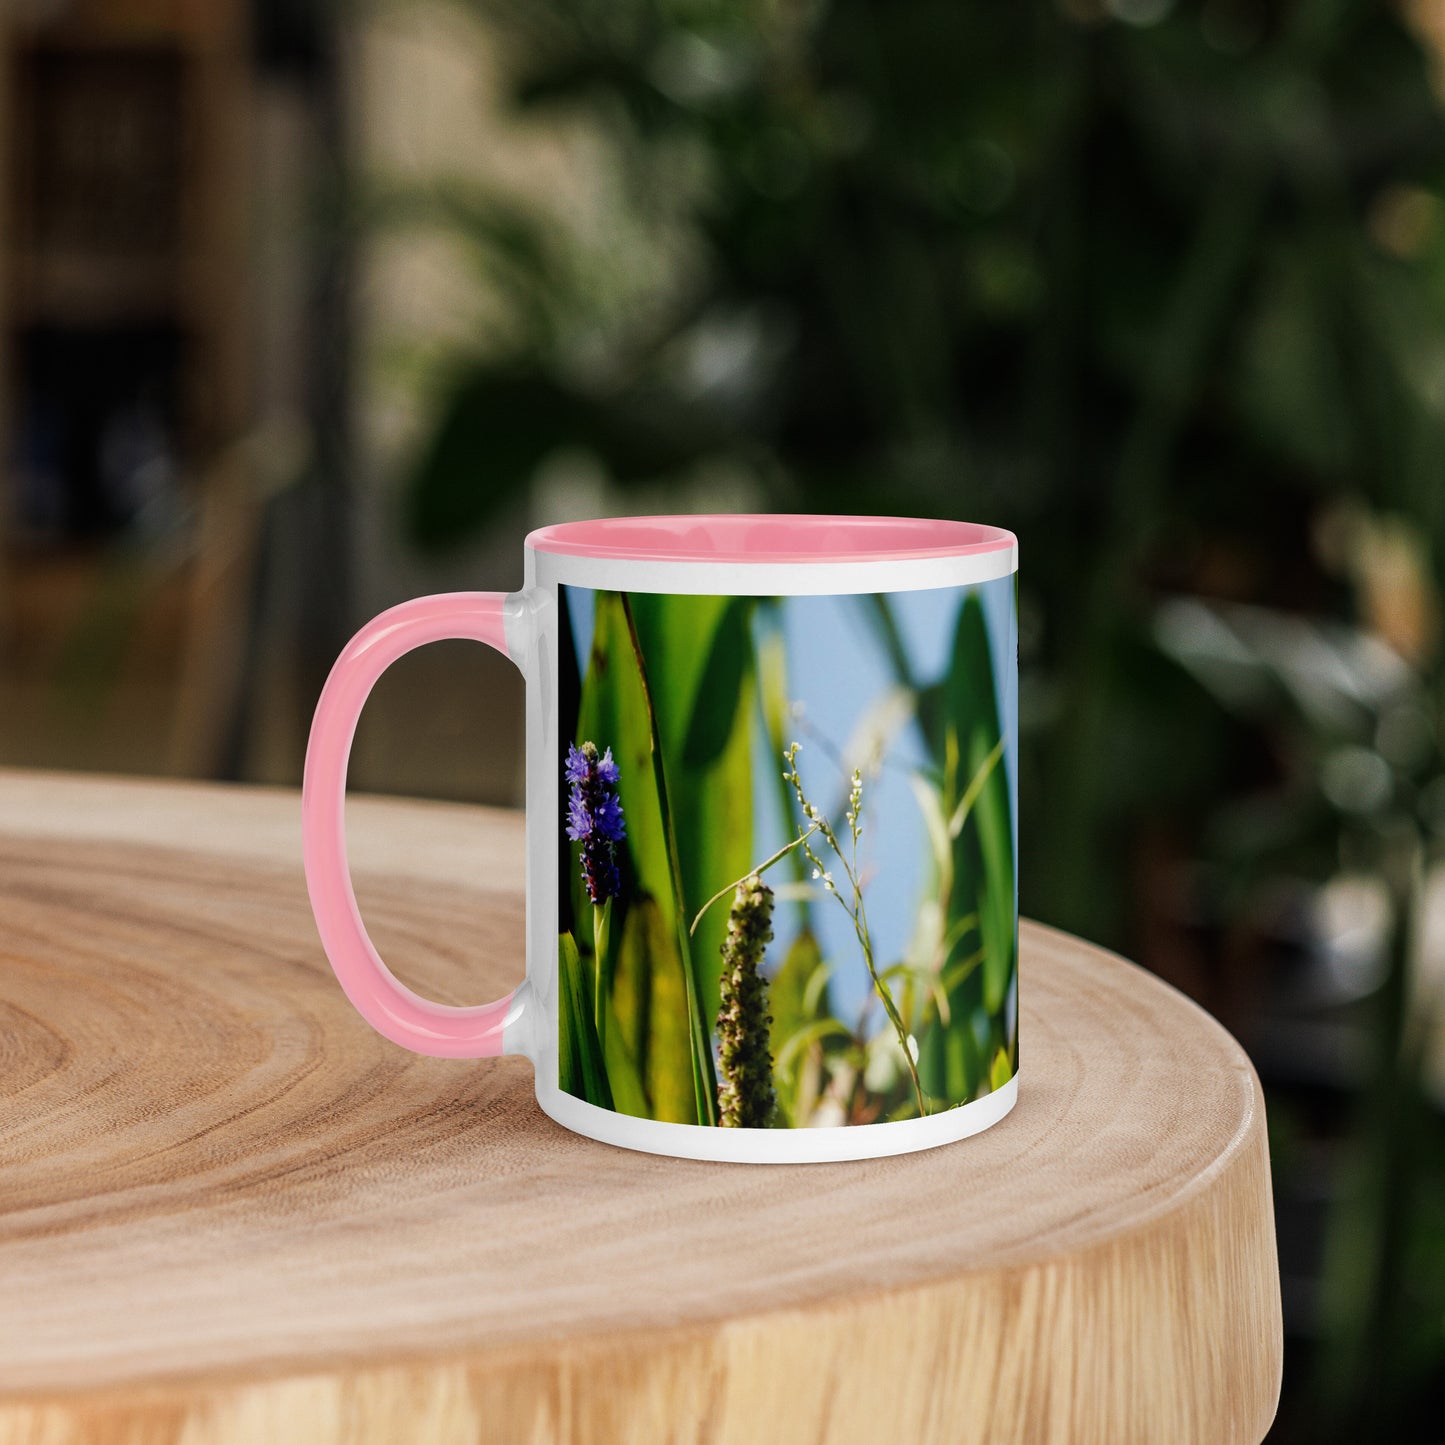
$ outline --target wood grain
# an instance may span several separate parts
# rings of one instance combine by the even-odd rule
[[[1001,1125],[964,1143],[888,1161],[776,1168],[700,1164],[626,1153],[567,1134],[536,1109],[528,1063],[421,1060],[382,1042],[349,1010],[319,953],[299,871],[298,800],[294,794],[0,774],[0,1443],[180,1442],[462,1442],[894,1442],[1223,1445],[1261,1440],[1278,1398],[1281,1324],[1262,1098],[1251,1065],[1232,1039],[1186,999],[1119,959],[1034,925],[1024,928],[1021,1102]],[[360,898],[380,947],[412,984],[454,1001],[494,996],[521,975],[521,820],[504,812],[357,800],[348,819]]]

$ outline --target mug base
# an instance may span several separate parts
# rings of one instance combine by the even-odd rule
[[[552,1120],[573,1132],[615,1146],[659,1155],[718,1162],[795,1164],[869,1159],[919,1151],[950,1143],[983,1131],[1009,1114],[1018,1098],[1018,1072],[1004,1085],[982,1098],[929,1117],[888,1123],[808,1129],[729,1129],[646,1120],[601,1108],[556,1089],[537,1089],[538,1104]]]

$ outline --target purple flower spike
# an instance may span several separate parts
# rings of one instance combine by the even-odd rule
[[[575,744],[569,744],[564,770],[565,776],[569,783],[583,783],[589,778],[589,765],[586,756]],[[607,755],[610,759],[610,747]]]
[[[625,821],[616,789],[620,774],[609,748],[600,758],[594,743],[587,741],[580,748],[569,743],[563,774],[570,786],[566,830],[568,838],[582,843],[581,870],[589,898],[596,906],[619,894],[621,885],[615,846],[626,837]]]

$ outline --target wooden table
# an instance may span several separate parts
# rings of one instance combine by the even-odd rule
[[[691,1163],[623,1152],[567,1134],[539,1113],[525,1060],[467,1063],[417,1059],[381,1041],[348,1009],[321,956],[301,883],[296,794],[0,773],[0,1442],[241,1442],[508,1442],[903,1442],[1186,1445],[1260,1441],[1273,1414],[1280,1376],[1281,1323],[1262,1097],[1248,1059],[1221,1029],[1183,997],[1121,960],[1034,925],[1023,931],[1022,1092],[1014,1114],[979,1138],[890,1161],[777,1168]],[[522,829],[511,813],[361,799],[349,816],[359,895],[380,947],[410,982],[452,1002],[492,997],[521,975]]]

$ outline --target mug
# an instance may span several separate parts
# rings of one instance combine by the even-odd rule
[[[335,664],[318,703],[308,746],[303,794],[305,874],[323,947],[349,1000],[384,1037],[422,1054],[446,1057],[529,1056],[541,1110],[566,1128],[616,1146],[697,1159],[787,1163],[874,1157],[936,1146],[984,1130],[1012,1109],[1018,1086],[1016,537],[1003,529],[955,521],[840,516],[722,515],[603,519],[544,527],[527,537],[522,591],[429,596],[391,608],[360,630]],[[447,1007],[421,997],[390,974],[364,930],[348,874],[343,819],[348,754],[362,704],[383,670],[409,650],[445,638],[474,638],[508,655],[524,675],[526,692],[527,977],[507,998],[474,1007]]]

